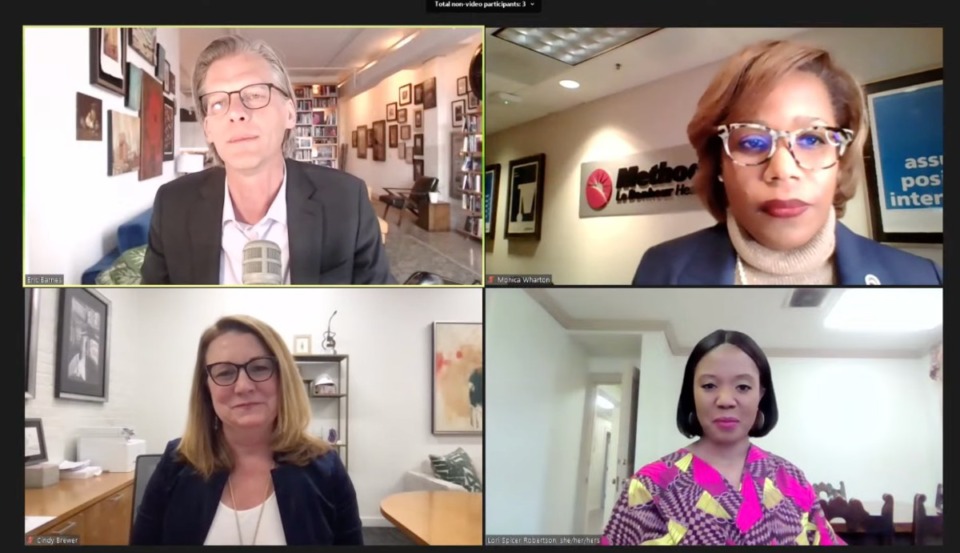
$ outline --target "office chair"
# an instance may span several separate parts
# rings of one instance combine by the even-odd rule
[[[134,496],[130,527],[131,537],[139,506],[143,498],[145,490],[156,467],[162,456],[161,454],[144,454],[137,457],[135,466],[134,485]]]

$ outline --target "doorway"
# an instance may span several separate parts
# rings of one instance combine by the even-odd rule
[[[620,492],[617,488],[617,465],[621,415],[621,384],[596,384],[592,390],[593,414],[587,475],[586,482],[585,529],[588,536],[601,534]]]
[[[596,373],[590,375],[586,397],[580,456],[580,477],[578,485],[577,522],[580,532],[586,535],[601,535],[621,494],[626,483],[634,472],[637,425],[637,402],[639,382],[639,369],[634,366],[620,374],[612,373]]]

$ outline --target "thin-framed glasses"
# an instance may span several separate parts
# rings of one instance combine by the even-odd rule
[[[270,379],[279,368],[279,361],[274,357],[268,356],[254,358],[241,365],[229,362],[218,362],[206,366],[207,373],[216,385],[223,386],[229,386],[234,384],[238,379],[241,370],[245,371],[249,379],[254,382],[263,382]]]
[[[285,95],[284,91],[270,83],[257,83],[246,86],[239,90],[230,92],[222,91],[209,92],[200,96],[200,106],[205,116],[216,116],[226,113],[229,109],[231,97],[237,93],[243,106],[251,110],[261,109],[269,105],[274,88]]]
[[[765,163],[772,158],[779,144],[780,139],[785,139],[787,149],[800,168],[811,170],[827,169],[837,164],[854,138],[854,132],[849,129],[827,126],[815,126],[793,131],[780,131],[755,123],[733,123],[718,126],[716,130],[722,141],[727,156],[736,164],[742,166],[756,166]]]

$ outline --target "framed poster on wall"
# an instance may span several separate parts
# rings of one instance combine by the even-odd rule
[[[864,153],[873,237],[879,242],[943,244],[944,175],[943,114],[943,72],[941,68],[865,85],[870,132]]]
[[[496,223],[496,215],[501,164],[492,164],[485,167],[484,192],[483,190],[484,198],[485,235],[490,238],[495,231]]]
[[[539,154],[510,161],[509,166],[507,196],[507,217],[505,227],[505,239],[528,237],[537,240],[541,239],[543,205],[545,154]]]

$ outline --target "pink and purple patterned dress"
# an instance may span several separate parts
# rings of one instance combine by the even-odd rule
[[[835,533],[823,514],[816,494],[800,470],[789,462],[751,445],[739,489],[732,487],[716,469],[686,449],[682,449],[642,468],[631,479],[615,507],[600,543],[607,545],[846,545]]]

